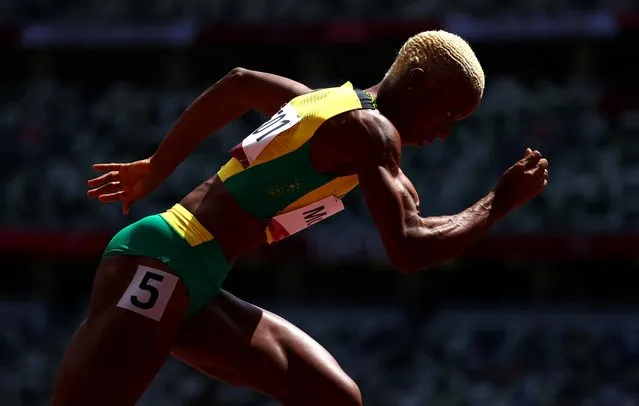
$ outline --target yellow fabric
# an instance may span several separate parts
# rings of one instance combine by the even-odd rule
[[[277,213],[280,215],[303,207],[332,195],[341,198],[356,187],[358,184],[358,179],[357,175],[352,175],[337,178],[308,193],[288,206],[283,210]],[[274,241],[270,231],[267,227],[265,230],[268,245]]]
[[[361,103],[350,82],[346,83],[338,88],[325,89],[299,96],[293,99],[290,103],[302,119],[295,125],[272,140],[249,167],[255,166],[282,156],[297,149],[311,138],[323,122],[341,113],[361,107]],[[218,172],[218,176],[223,181],[245,170],[236,158],[231,158]]]
[[[271,233],[268,227],[266,229],[265,227],[266,240],[268,244],[272,244],[273,242],[273,238]]]
[[[193,247],[212,240],[214,239],[213,235],[205,229],[195,216],[179,204],[175,204],[172,208],[161,214],[161,215],[173,229]]]
[[[325,198],[332,195],[341,198],[356,187],[358,186],[358,179],[357,175],[353,175],[349,176],[345,176],[336,178],[333,180],[310,192],[294,202],[278,213],[281,214],[298,209]]]
[[[300,122],[272,140],[249,167],[258,165],[280,157],[295,150],[308,141],[325,121],[344,112],[361,108],[361,102],[351,83],[347,82],[339,88],[325,89],[296,97],[290,103],[301,118]],[[337,178],[308,193],[282,210],[277,214],[283,214],[302,207],[332,195],[341,198],[358,185],[358,179],[356,175]],[[232,158],[218,171],[219,178],[223,181],[245,170],[239,160]],[[270,231],[266,228],[266,233],[268,244],[273,241]]]
[[[322,124],[327,120],[341,113],[362,107],[358,95],[354,92],[351,84],[348,82],[341,87],[337,88],[324,89],[294,98],[290,103],[302,119],[299,123],[288,130],[280,134],[271,141],[250,166],[254,166],[277,158],[295,150],[308,141]]]
[[[244,169],[240,161],[233,157],[224,165],[220,169],[217,174],[221,181],[225,181],[232,176],[243,171]]]

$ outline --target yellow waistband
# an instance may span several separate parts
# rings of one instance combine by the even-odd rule
[[[175,204],[172,208],[161,214],[161,215],[173,229],[193,247],[212,240],[214,239],[213,235],[205,229],[195,216],[179,204]]]

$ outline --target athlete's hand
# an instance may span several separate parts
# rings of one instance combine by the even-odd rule
[[[507,170],[501,177],[493,191],[494,192],[493,207],[498,215],[503,216],[527,202],[541,193],[548,183],[548,161],[543,157],[539,151],[528,148],[525,152],[524,157]]]
[[[96,198],[102,202],[109,202],[122,201],[122,213],[127,216],[130,209],[134,202],[146,196],[158,186],[161,181],[153,173],[149,159],[127,163],[94,164],[93,169],[107,173],[92,179],[87,182],[89,189],[86,195],[91,198]]]

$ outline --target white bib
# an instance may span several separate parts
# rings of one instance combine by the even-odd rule
[[[344,206],[341,200],[332,195],[301,208],[274,217],[266,224],[272,238],[271,243],[281,240],[331,216],[343,210]],[[257,159],[260,154],[275,137],[293,127],[301,121],[301,117],[292,105],[287,103],[266,122],[244,139],[241,144],[237,145],[231,152],[242,164],[245,168],[249,166]]]
[[[263,124],[257,129],[246,137],[240,144],[247,162],[242,162],[247,166],[252,164],[259,155],[276,136],[296,125],[301,120],[300,116],[291,104],[285,104],[272,118]]]
[[[343,210],[344,206],[341,200],[332,195],[303,207],[274,217],[269,221],[267,226],[272,237],[272,242],[276,242],[305,229]]]

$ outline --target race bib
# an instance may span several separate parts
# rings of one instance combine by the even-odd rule
[[[334,196],[329,197],[295,210],[273,217],[269,222],[267,226],[274,242],[278,241],[309,227],[345,209],[342,201]]]
[[[175,287],[178,281],[178,277],[172,274],[146,266],[140,265],[126,291],[117,304],[117,307],[123,308],[129,310],[156,321],[160,321],[171,297]]]
[[[231,150],[231,154],[242,163],[245,168],[251,165],[259,155],[274,138],[279,134],[286,131],[295,125],[300,122],[301,118],[291,104],[286,104],[269,120],[262,125],[248,136],[238,145]]]

